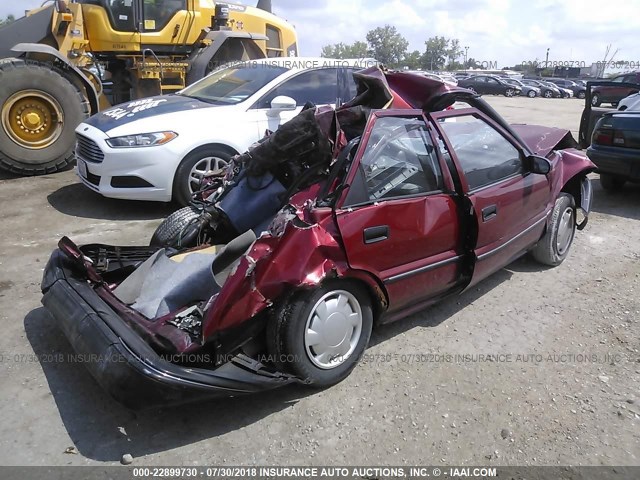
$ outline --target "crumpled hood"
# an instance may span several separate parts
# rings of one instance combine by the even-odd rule
[[[517,124],[511,124],[513,129],[528,146],[534,154],[545,157],[553,150],[558,150],[568,148],[577,148],[577,143],[570,131],[565,129],[537,125]]]
[[[164,114],[171,114],[209,108],[225,108],[222,106],[217,106],[209,104],[200,100],[179,95],[164,95],[141,99],[118,105],[95,115],[84,122],[106,133],[116,128],[135,122],[153,117],[157,117]]]

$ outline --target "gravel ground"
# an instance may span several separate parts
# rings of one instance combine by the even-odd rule
[[[640,452],[640,228],[640,187],[629,187],[615,196],[603,192],[595,181],[595,208],[586,231],[578,233],[568,260],[557,269],[543,269],[524,257],[461,296],[452,298],[407,319],[376,330],[365,358],[345,382],[324,391],[289,388],[257,396],[132,414],[109,399],[80,364],[45,362],[49,355],[72,353],[69,346],[40,304],[39,282],[45,262],[60,236],[66,234],[78,242],[134,244],[147,240],[160,220],[171,211],[171,206],[101,199],[77,183],[71,171],[37,178],[0,177],[0,316],[3,333],[0,339],[0,465],[67,465],[118,464],[123,454],[132,454],[134,465],[299,464],[638,465]],[[511,99],[493,97],[488,100],[510,121],[564,126],[576,133],[582,104],[579,100]]]

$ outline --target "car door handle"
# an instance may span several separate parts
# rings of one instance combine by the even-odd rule
[[[389,228],[386,224],[382,226],[376,226],[367,228],[363,230],[364,242],[366,244],[370,244],[377,243],[381,241],[387,240],[389,236]]]
[[[497,207],[496,205],[492,205],[482,209],[482,216],[483,222],[485,222],[490,220],[497,216]]]

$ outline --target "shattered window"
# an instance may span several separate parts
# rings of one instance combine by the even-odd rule
[[[448,138],[454,152],[465,174],[470,190],[477,189],[513,175],[524,172],[519,150],[490,125],[483,120],[472,115],[464,115],[456,117],[456,122],[441,122],[440,126]]]
[[[376,200],[432,192],[442,189],[442,177],[436,154],[424,121],[419,118],[382,117],[376,121],[360,164],[365,179],[369,200]]]

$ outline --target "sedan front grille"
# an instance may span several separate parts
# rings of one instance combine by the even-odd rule
[[[104,154],[98,145],[94,141],[89,138],[79,134],[77,134],[76,155],[84,160],[95,163],[101,163],[104,159]]]

